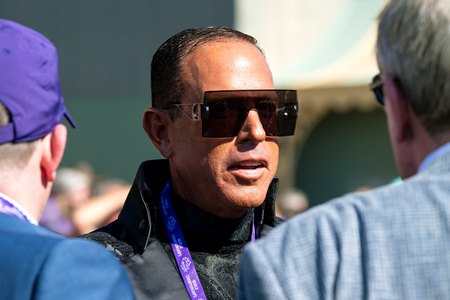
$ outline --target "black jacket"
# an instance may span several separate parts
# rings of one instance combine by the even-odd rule
[[[173,255],[158,212],[159,198],[162,190],[170,177],[169,168],[167,160],[144,161],[140,166],[134,182],[121,212],[117,220],[110,224],[84,236],[84,237],[101,243],[121,260],[127,269],[138,299],[189,299]],[[251,227],[251,212],[238,221],[223,220],[213,217],[181,199],[173,199],[174,207],[196,267],[199,277],[208,299],[231,299],[235,297],[239,255],[248,238]],[[265,235],[269,230],[282,221],[274,215],[274,202],[278,180],[274,178],[270,186],[264,203],[253,211],[257,237]],[[209,221],[213,219],[212,226],[203,224],[204,220]],[[230,231],[224,227],[236,227]]]

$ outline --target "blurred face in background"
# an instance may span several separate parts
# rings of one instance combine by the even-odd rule
[[[52,193],[58,200],[66,205],[71,208],[75,208],[79,207],[84,204],[89,200],[91,196],[92,186],[92,180],[91,175],[84,172],[80,170],[69,168],[63,168],[57,171],[57,177],[53,187],[53,191]]]

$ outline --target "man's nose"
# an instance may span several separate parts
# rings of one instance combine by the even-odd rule
[[[258,114],[256,110],[253,109],[249,111],[245,121],[237,136],[238,140],[251,140],[259,142],[265,140],[266,133],[261,122]]]

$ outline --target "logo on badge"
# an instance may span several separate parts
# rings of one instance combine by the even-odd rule
[[[172,216],[168,218],[167,222],[167,226],[168,230],[172,232],[174,229],[177,221],[176,220],[173,216]]]
[[[190,259],[188,257],[184,257],[181,262],[181,268],[182,268],[184,272],[188,272],[192,263]]]

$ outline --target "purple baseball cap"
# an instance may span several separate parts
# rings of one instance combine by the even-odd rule
[[[56,125],[62,122],[63,115],[75,129],[76,124],[65,106],[60,87],[58,71],[58,61],[57,50],[49,40],[38,32],[12,21],[0,19],[0,102],[10,111],[10,123],[0,127],[0,144],[11,142],[24,142],[36,140],[51,132]]]

